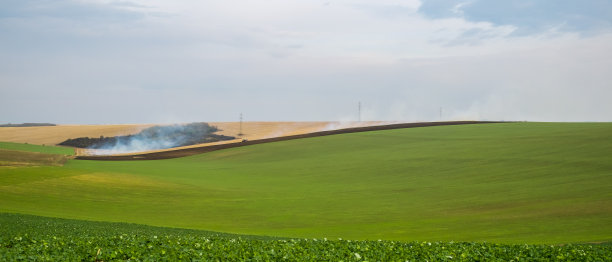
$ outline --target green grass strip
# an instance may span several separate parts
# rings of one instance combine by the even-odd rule
[[[35,145],[23,143],[0,142],[0,149],[1,149],[32,152],[36,152],[48,154],[75,155],[73,148],[53,146],[49,146]]]

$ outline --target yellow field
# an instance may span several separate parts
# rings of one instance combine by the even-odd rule
[[[30,127],[0,127],[0,141],[6,142],[25,143],[43,145],[55,145],[64,141],[70,138],[107,136],[107,137],[132,134],[140,132],[143,129],[152,126],[151,124],[147,125],[128,124],[124,125],[64,125],[52,126]]]
[[[333,122],[242,122],[242,136],[237,136],[240,132],[240,122],[214,122],[209,124],[216,126],[220,129],[219,134],[238,137],[251,140],[258,139],[303,134],[327,130],[331,130],[343,128],[365,126],[378,125],[386,122],[349,122],[345,123]]]
[[[65,125],[33,127],[4,127],[0,128],[0,141],[44,145],[55,145],[64,141],[70,138],[107,136],[107,137],[123,135],[135,134],[148,127],[154,126],[154,124],[125,124],[123,125]],[[345,123],[335,122],[242,122],[242,135],[239,135],[241,129],[239,122],[210,122],[209,125],[216,126],[221,130],[216,133],[218,134],[237,137],[239,139],[197,145],[185,146],[188,147],[196,147],[238,142],[244,139],[251,140],[309,133],[320,131],[354,127],[387,124],[387,122],[349,122]],[[77,149],[75,154],[80,155],[90,154],[93,152],[82,149]]]

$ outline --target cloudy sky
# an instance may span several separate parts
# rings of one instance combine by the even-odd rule
[[[612,0],[534,0],[495,1],[491,0],[292,0],[138,0],[118,1],[96,0],[0,0],[0,123],[47,122],[66,124],[155,123],[202,121],[237,121],[240,113],[249,121],[348,121],[357,119],[357,104],[361,100],[363,120],[432,121],[441,120],[612,121]]]

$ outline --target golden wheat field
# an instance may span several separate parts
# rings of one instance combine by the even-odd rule
[[[160,151],[175,150],[181,148],[199,147],[229,143],[234,143],[243,139],[252,140],[310,133],[315,132],[345,128],[378,125],[387,123],[388,122],[372,121],[370,122],[241,122],[210,122],[211,126],[216,126],[219,130],[217,134],[236,137],[236,140],[232,140],[159,150]],[[154,124],[123,124],[121,125],[69,125],[26,127],[6,127],[0,128],[0,141],[6,142],[25,143],[43,145],[55,145],[70,138],[87,137],[96,137],[105,136],[105,137],[135,134],[144,129],[156,125]],[[76,149],[77,155],[85,155],[93,153],[92,151],[83,149]]]

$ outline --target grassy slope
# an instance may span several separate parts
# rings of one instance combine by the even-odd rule
[[[63,167],[0,168],[0,211],[97,220],[120,221],[166,226],[208,229],[216,231],[300,237],[338,237],[358,239],[444,240],[552,243],[612,240],[612,123],[513,123],[504,124],[433,127],[350,134],[290,141],[232,149],[179,159],[155,161],[121,162],[70,161]]]
[[[72,148],[53,146],[44,146],[28,144],[17,143],[7,142],[0,142],[0,149],[9,150],[19,151],[34,152],[49,154],[73,155],[74,155],[74,149]]]

